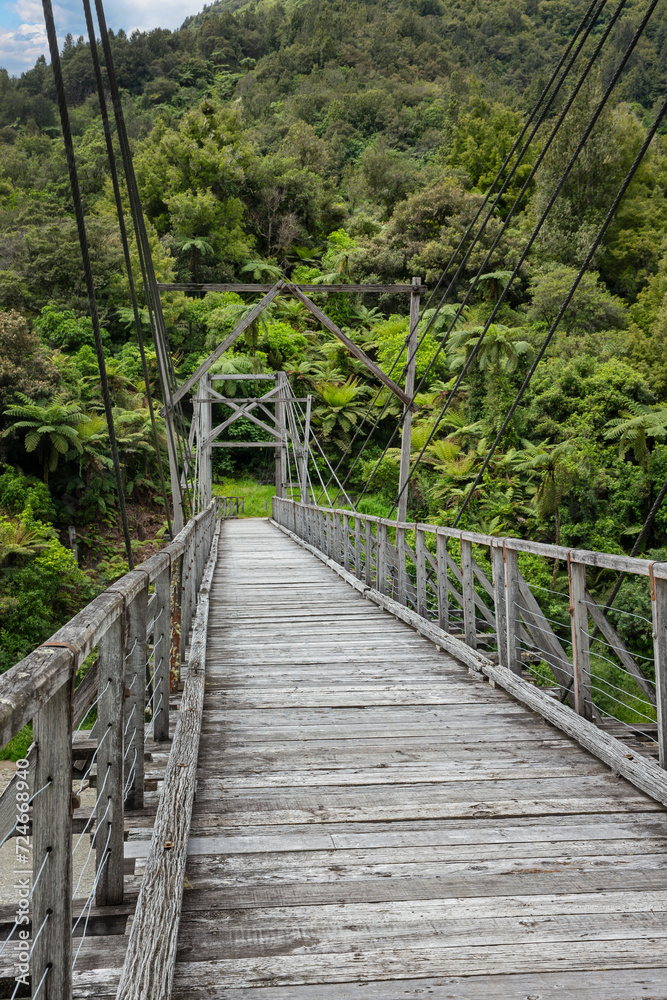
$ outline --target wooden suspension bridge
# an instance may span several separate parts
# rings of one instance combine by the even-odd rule
[[[60,632],[0,679],[0,717],[4,742],[34,717],[36,741],[25,769],[30,787],[29,829],[33,871],[29,900],[32,995],[39,997],[261,1000],[391,1000],[420,995],[467,1000],[558,997],[576,1000],[634,1000],[666,996],[667,816],[665,681],[667,565],[380,519],[277,498],[271,520],[220,517],[216,502],[190,522],[165,550],[112,586]],[[640,678],[638,662],[584,586],[587,568],[631,572],[652,591],[657,689],[643,680],[656,722],[622,726],[595,708],[595,659],[585,641],[596,623]],[[569,560],[572,648],[569,657],[519,572],[522,557]],[[3,907],[0,982],[10,997],[20,972],[15,905]],[[15,783],[0,800],[2,832],[17,839]],[[563,692],[533,685],[528,666],[549,661]],[[83,836],[89,845],[89,877],[72,877],[72,847]],[[76,728],[92,704],[98,712],[93,731]],[[96,650],[95,664],[75,688],[77,669]],[[95,788],[95,805],[82,804],[81,786]]]

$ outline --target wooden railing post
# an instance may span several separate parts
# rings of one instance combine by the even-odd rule
[[[477,649],[477,636],[475,602],[475,594],[472,547],[472,541],[461,538],[460,543],[463,599],[464,637],[467,645],[474,649]]]
[[[362,534],[361,530],[362,526],[362,521],[359,514],[355,514],[354,518],[355,530],[354,556],[355,570],[355,575],[357,579],[361,580],[362,576]]]
[[[346,512],[342,515],[343,525],[342,523],[343,540],[343,566],[345,570],[349,572],[350,568],[350,552],[351,548],[350,543],[350,517]]]
[[[184,644],[182,636],[182,603],[183,581],[183,566],[184,558],[182,553],[172,563],[170,584],[171,590],[170,611],[170,692],[177,692],[180,680],[180,668],[182,660],[182,651]]]
[[[519,585],[518,552],[504,545],[505,579],[505,591],[507,642],[506,666],[517,675],[521,675],[522,669],[521,646],[521,621],[519,605],[520,600]]]
[[[502,541],[498,540],[491,543],[491,556],[496,627],[496,637],[499,665],[508,666],[507,623],[507,608],[505,590],[505,565]]]
[[[649,573],[652,607],[654,659],[655,667],[657,719],[658,733],[659,759],[661,767],[667,769],[667,579],[655,576],[653,571],[654,563],[649,565]]]
[[[425,618],[427,617],[426,578],[426,560],[425,551],[426,545],[425,532],[416,525],[415,530],[416,535],[415,540],[416,570],[417,614]]]
[[[124,734],[125,666],[124,619],[121,614],[111,625],[99,643],[99,681],[100,695],[98,706],[97,790],[95,843],[97,876],[96,901],[98,905],[121,904],[123,899],[124,857],[124,777],[123,758]]]
[[[154,627],[154,642],[153,705],[154,709],[153,724],[153,740],[158,741],[168,740],[170,723],[169,706],[170,684],[169,685],[170,667],[170,565],[157,575],[155,582],[155,593],[156,597]]]
[[[71,1000],[72,983],[72,725],[73,669],[70,679],[57,690],[36,716],[34,722],[34,736],[37,748],[34,784],[35,794],[33,805],[33,840],[34,890],[32,904],[32,933],[33,951],[31,963],[31,975],[34,989],[44,980],[39,996],[41,1000]]]
[[[379,520],[376,524],[376,554],[375,565],[376,573],[376,588],[382,595],[386,594],[387,560],[387,526]]]
[[[402,526],[397,526],[396,533],[397,573],[394,579],[394,599],[404,606],[407,606],[407,578],[406,555],[406,528]]]
[[[369,518],[365,524],[364,580],[367,586],[371,587],[373,578],[373,537],[372,522]]]
[[[125,664],[125,680],[126,692],[124,725],[125,731],[125,801],[127,809],[142,809],[144,802],[144,740],[145,722],[147,653],[146,649],[147,587],[148,581],[146,577],[146,584],[128,605]]]
[[[437,584],[438,596],[438,623],[440,628],[448,633],[450,625],[449,618],[449,605],[447,577],[447,536],[438,531],[436,535]]]
[[[592,718],[592,698],[590,668],[590,642],[588,630],[588,612],[586,604],[586,568],[584,564],[573,561],[568,551],[568,571],[573,652],[573,663],[575,710],[578,714],[588,719]]]

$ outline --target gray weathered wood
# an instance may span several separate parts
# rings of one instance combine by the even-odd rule
[[[201,587],[188,664],[188,671],[181,707],[155,821],[154,830],[117,994],[118,1000],[171,1000],[190,825],[196,784],[196,774],[204,696],[207,630],[211,581],[217,557],[217,538],[216,534]]]
[[[507,666],[507,610],[505,594],[505,570],[503,548],[499,542],[491,545],[491,553],[495,618],[498,657],[500,665]]]
[[[340,284],[299,284],[298,287],[303,291],[310,294],[412,294],[414,290],[412,284]],[[160,291],[213,292],[231,291],[236,292],[269,292],[274,286],[263,284],[241,283],[159,283],[157,287]],[[427,286],[421,286],[422,291],[428,291]]]
[[[168,739],[170,714],[169,709],[170,642],[170,624],[171,620],[170,601],[170,572],[168,566],[155,580],[155,592],[156,600],[154,616],[153,643],[154,650],[153,659],[153,690],[154,694],[153,735],[154,741],[162,741]]]
[[[426,541],[425,534],[421,527],[417,525],[415,533],[415,553],[416,583],[417,613],[424,617],[427,613],[426,574]]]
[[[449,609],[447,563],[447,536],[438,531],[436,538],[437,578],[438,602],[438,626],[445,631],[449,631]]]
[[[49,968],[43,995],[52,1000],[71,1000],[72,952],[71,937],[72,915],[72,792],[71,775],[72,757],[71,728],[73,673],[71,679],[60,687],[36,717],[34,734],[37,751],[34,782],[36,796],[33,803],[33,870],[32,929],[33,951],[30,969],[33,983],[38,985]]]
[[[650,576],[651,590],[656,687],[658,732],[659,758],[660,765],[663,769],[667,769],[667,581]]]
[[[124,740],[125,772],[125,801],[128,809],[142,809],[144,802],[144,739],[145,723],[147,646],[146,640],[147,579],[144,575],[145,584],[127,608],[127,621],[125,655],[125,680],[126,694],[124,714],[124,728],[126,732]]]
[[[506,623],[507,633],[507,667],[516,674],[520,675],[522,670],[521,651],[521,630],[519,573],[518,564],[518,553],[505,545],[504,550],[505,572],[505,597],[507,613]]]
[[[264,297],[244,318],[187,380],[173,393],[171,402],[174,407],[234,342],[248,329],[261,313],[273,300],[284,286],[284,282],[279,282],[270,288]],[[160,412],[164,414],[164,409]]]
[[[477,649],[475,602],[475,580],[473,568],[472,545],[470,541],[461,539],[461,565],[463,581],[463,605],[465,642],[473,649]]]
[[[609,644],[613,647],[613,651],[628,671],[634,678],[652,705],[656,706],[656,693],[655,688],[648,679],[640,666],[630,652],[622,639],[588,590],[585,590],[585,599],[588,612],[597,627]]]
[[[392,391],[405,404],[416,410],[416,406],[412,402],[411,398],[368,357],[325,313],[321,311],[309,297],[302,293],[297,285],[289,285],[289,289],[309,310],[317,319],[324,326],[340,340],[350,353],[363,363],[368,370],[372,374]]]
[[[568,555],[568,570],[570,601],[571,630],[572,634],[575,711],[580,715],[588,719],[592,717],[592,700],[590,666],[590,646],[588,616],[588,610],[586,602],[586,566],[576,562]]]
[[[124,789],[123,747],[125,671],[124,621],[119,617],[99,642],[100,681],[100,697],[98,702],[97,789],[95,842],[97,882],[96,901],[98,905],[118,904],[123,902]]]
[[[418,331],[420,306],[421,280],[418,276],[412,278],[412,292],[410,301],[409,334],[406,346],[407,352],[405,367],[405,393],[410,399],[414,396],[416,361],[416,356],[418,348]],[[403,411],[403,420],[401,434],[401,448],[399,472],[399,490],[397,506],[397,522],[405,522],[407,517],[408,491],[408,480],[410,467],[412,418],[412,412],[409,406],[405,405]]]

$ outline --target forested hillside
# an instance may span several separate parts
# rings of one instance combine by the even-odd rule
[[[114,35],[112,45],[158,277],[161,281],[197,281],[405,282],[416,276],[433,289],[588,4],[577,0],[384,0],[339,0],[246,4],[222,0],[174,31]],[[42,59],[18,79],[0,71],[0,457],[5,464],[0,480],[0,669],[9,665],[123,569],[117,546],[115,489],[51,69]],[[667,474],[667,140],[658,134],[496,454],[461,524],[593,549],[629,551]],[[451,523],[535,353],[666,93],[667,20],[661,3],[569,179],[411,482],[410,518]],[[158,496],[156,460],[89,52],[84,40],[68,37],[62,53],[125,481],[140,545],[163,525]],[[492,246],[569,91],[566,85],[461,273],[449,300],[420,347],[416,374],[421,378],[452,321],[455,329],[421,385],[412,443],[419,450],[507,279],[646,5],[630,0],[593,72],[485,266],[485,274],[462,310],[472,279]],[[376,391],[364,370],[295,300],[283,298],[218,363],[218,372],[287,371],[298,394],[314,393],[314,428],[326,452],[347,471],[357,447],[345,452]],[[186,377],[234,325],[250,298],[229,293],[193,298],[168,292],[164,306],[178,374]],[[319,304],[387,370],[407,337],[407,297],[322,295]],[[397,438],[373,476],[361,509],[388,514],[398,489]],[[400,413],[390,404],[352,474],[350,488],[359,497]],[[271,477],[257,452],[215,455],[218,474]],[[658,515],[641,551],[654,553],[667,545],[667,508]],[[62,542],[69,524],[80,532],[81,569]],[[262,432],[241,420],[229,430],[239,438]],[[604,14],[586,46],[589,53],[608,21]]]

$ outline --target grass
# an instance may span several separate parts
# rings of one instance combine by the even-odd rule
[[[251,477],[245,477],[237,479],[230,477],[224,477],[221,482],[213,485],[213,496],[238,496],[244,498],[244,513],[241,517],[266,517],[271,516],[271,500],[275,493],[275,485],[262,485],[258,483]]]

